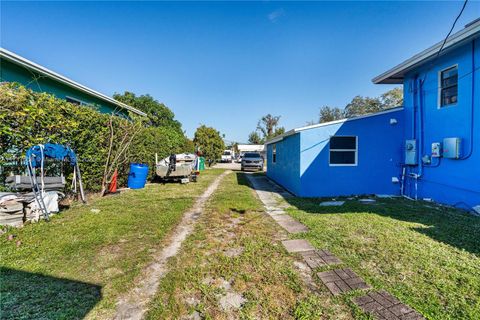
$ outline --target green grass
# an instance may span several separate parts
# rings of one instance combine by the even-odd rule
[[[8,229],[7,233],[1,236],[0,244],[1,270],[1,319],[30,319],[34,318],[53,319],[110,318],[118,295],[133,286],[135,278],[146,264],[152,260],[152,251],[162,245],[165,236],[179,221],[183,212],[191,206],[196,198],[223,170],[206,170],[200,177],[198,182],[185,185],[175,184],[154,184],[140,190],[130,190],[122,194],[93,200],[87,205],[77,205],[53,217],[51,221],[28,225],[20,229]],[[6,240],[10,233],[16,235],[14,241]],[[99,213],[90,212],[93,208],[100,209]],[[17,247],[16,241],[21,241],[21,245]]]
[[[288,210],[291,215],[309,227],[310,231],[300,236],[309,240],[315,247],[328,249],[376,288],[386,289],[403,301],[420,312],[429,319],[480,319],[480,219],[457,210],[422,202],[417,203],[403,199],[378,199],[376,204],[368,205],[352,200],[339,207],[319,207],[320,199],[310,199],[294,198],[288,201],[294,206]],[[353,312],[359,313],[351,303]]]
[[[332,298],[325,290],[318,295],[311,292],[301,279],[291,257],[276,238],[281,231],[274,221],[264,213],[261,204],[247,183],[244,173],[237,173],[226,176],[219,188],[207,205],[207,209],[200,218],[193,233],[185,241],[179,254],[169,262],[170,272],[161,280],[158,292],[151,304],[147,319],[177,319],[191,315],[195,312],[208,319],[351,319],[351,311],[342,302]],[[219,305],[219,300],[227,291],[219,285],[224,281],[230,281],[233,290],[248,300],[239,310],[224,311]],[[228,256],[224,253],[241,247],[244,251],[237,256]]]

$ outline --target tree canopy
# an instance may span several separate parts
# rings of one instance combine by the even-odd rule
[[[249,143],[256,144],[262,144],[271,139],[275,137],[284,133],[286,128],[279,126],[280,116],[274,116],[270,114],[267,114],[258,121],[256,130],[250,133],[248,139]]]
[[[193,141],[196,148],[201,151],[206,160],[209,165],[216,162],[220,158],[222,154],[225,149],[225,145],[220,132],[213,128],[202,125],[196,129]]]
[[[378,97],[365,97],[358,95],[353,98],[342,110],[342,108],[326,106],[321,107],[319,113],[319,123],[327,122],[346,118],[350,118],[373,113],[378,112],[400,106],[403,104],[403,90],[400,88],[395,88],[388,91]]]
[[[254,131],[249,134],[248,141],[251,144],[263,144],[262,139],[259,134],[258,132]]]
[[[149,94],[137,96],[133,92],[126,91],[122,94],[114,94],[113,98],[118,101],[122,102],[126,104],[142,111],[146,113],[149,119],[148,124],[152,126],[159,127],[167,127],[180,132],[183,132],[181,128],[181,123],[175,119],[175,115],[168,107],[156,100],[152,96],[148,95]]]

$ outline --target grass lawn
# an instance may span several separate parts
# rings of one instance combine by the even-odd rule
[[[111,318],[118,295],[132,286],[135,278],[146,264],[152,260],[152,249],[160,247],[166,234],[179,222],[183,212],[191,206],[196,198],[223,170],[212,169],[203,172],[197,183],[182,184],[154,184],[140,190],[131,190],[119,195],[92,200],[88,205],[77,205],[52,218],[50,222],[43,222],[26,226],[20,229],[9,229],[7,233],[2,235],[0,240],[1,294],[1,319],[54,319]],[[6,240],[9,234],[17,235],[13,242]],[[99,213],[90,212],[93,208],[100,209]],[[21,241],[21,245],[17,247],[16,241]]]
[[[294,217],[309,227],[310,231],[300,237],[308,239],[315,247],[328,249],[376,288],[386,289],[403,301],[420,312],[429,319],[480,319],[480,219],[454,209],[446,208],[423,202],[417,203],[403,199],[379,199],[376,204],[361,204],[354,200],[350,201],[339,207],[319,207],[320,199],[293,198],[288,200],[293,207],[287,210]],[[359,315],[358,311],[352,306],[353,312]]]
[[[326,291],[317,295],[311,292],[302,281],[292,258],[276,239],[282,231],[271,218],[264,213],[261,204],[247,183],[244,173],[236,173],[226,176],[218,190],[208,204],[206,210],[198,222],[192,235],[185,241],[179,254],[170,261],[170,271],[162,280],[157,294],[151,304],[147,319],[181,319],[185,317],[201,316],[210,319],[352,319],[350,309],[336,298],[332,298]],[[221,303],[228,297],[234,297],[246,299],[240,308],[224,308]]]

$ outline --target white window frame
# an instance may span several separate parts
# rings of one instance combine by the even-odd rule
[[[78,102],[80,106],[94,106],[90,103],[88,103],[76,98],[70,96],[66,96],[65,99],[66,100],[68,99]],[[67,102],[69,102],[68,100]]]
[[[274,163],[275,164],[277,159],[276,158],[277,155],[276,150],[276,144],[273,144],[272,147],[272,163]]]
[[[443,109],[457,106],[458,105],[459,97],[459,91],[458,70],[459,72],[458,64],[455,64],[448,67],[442,69],[438,71],[438,76],[437,74],[438,82],[437,103],[437,109]],[[456,103],[442,106],[441,101],[442,83],[442,73],[447,70],[456,67],[457,69],[457,101]]]
[[[328,152],[329,156],[329,166],[333,166],[332,167],[336,166],[343,167],[343,166],[347,167],[358,166],[358,136],[350,136],[336,135],[332,135],[334,136],[330,136],[329,143],[329,148]],[[355,153],[355,163],[353,164],[332,164],[331,161],[330,157],[331,151],[347,151],[351,152],[354,151]],[[355,149],[331,149],[330,146],[330,139],[335,137],[346,137],[355,138]]]

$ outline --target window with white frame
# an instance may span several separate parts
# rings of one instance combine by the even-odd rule
[[[456,104],[458,99],[458,66],[454,66],[440,72],[439,77],[439,83],[440,81],[439,90],[439,107],[443,107]]]
[[[68,102],[76,105],[81,105],[82,103],[83,102],[79,100],[68,96],[64,99]]]
[[[273,144],[272,149],[272,163],[276,163],[276,144]]]
[[[329,154],[329,166],[356,166],[358,158],[358,140],[356,136],[331,136],[329,146],[330,147]]]
[[[70,103],[77,105],[87,106],[91,106],[93,104],[88,103],[78,99],[68,96],[66,96],[65,100]]]

